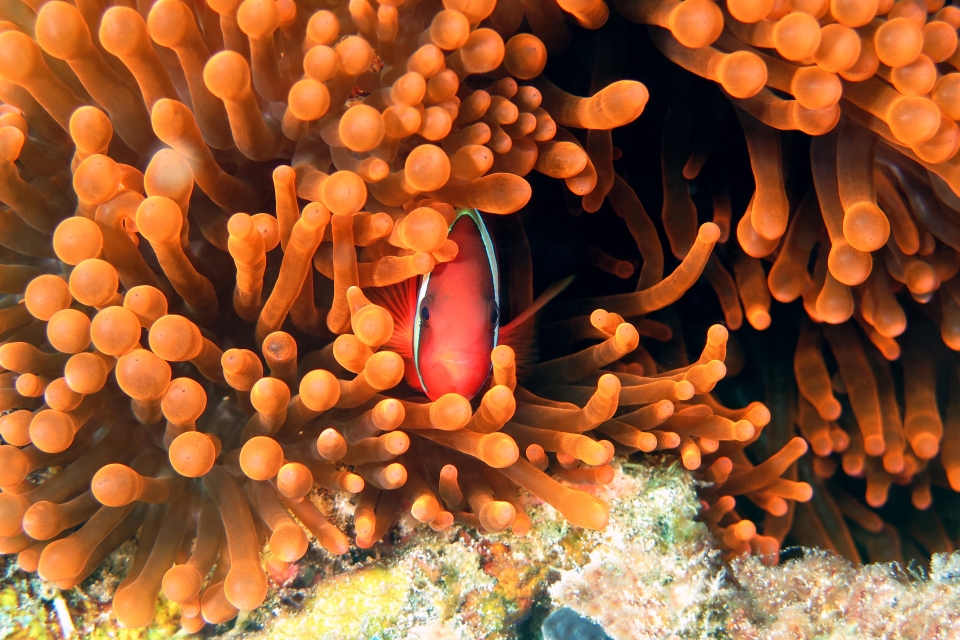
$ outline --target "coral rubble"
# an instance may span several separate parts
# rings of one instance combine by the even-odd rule
[[[668,524],[661,532],[629,529],[630,517],[638,517],[638,504],[615,510],[613,530],[621,532],[614,541],[608,539],[591,550],[589,561],[574,569],[561,571],[559,580],[549,588],[555,605],[568,607],[600,623],[606,633],[616,640],[674,637],[796,638],[835,637],[880,638],[952,638],[958,631],[954,611],[960,591],[956,573],[960,557],[958,553],[934,555],[929,571],[888,563],[856,567],[832,553],[808,550],[776,567],[766,566],[755,557],[742,556],[723,564],[697,529],[673,528]],[[653,499],[657,490],[649,484],[648,470],[639,470],[640,492]],[[655,544],[658,534],[666,534],[670,544]],[[678,488],[665,481],[660,490],[674,491]],[[660,512],[664,524],[672,521]]]

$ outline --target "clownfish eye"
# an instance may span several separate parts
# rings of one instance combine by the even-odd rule
[[[420,311],[420,317],[423,322],[429,321],[430,317],[430,313],[429,309],[426,305],[422,305]]]
[[[492,325],[496,326],[499,321],[499,309],[497,303],[492,303],[491,315],[490,320]]]

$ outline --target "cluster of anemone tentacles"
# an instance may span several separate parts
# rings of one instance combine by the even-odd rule
[[[485,531],[525,535],[531,527],[518,487],[557,508],[574,526],[601,528],[608,508],[588,487],[611,482],[613,454],[671,450],[704,481],[702,517],[728,554],[757,553],[774,562],[785,540],[816,544],[857,560],[909,559],[951,549],[950,491],[960,490],[960,368],[949,352],[960,348],[960,52],[956,51],[960,11],[933,0],[618,0],[612,15],[603,0],[352,0],[319,5],[291,0],[113,2],[10,0],[0,7],[0,368],[0,550],[61,588],[76,585],[137,530],[141,532],[130,572],[115,594],[114,612],[124,627],[150,624],[159,592],[181,605],[186,630],[226,621],[264,602],[269,579],[303,557],[312,535],[332,555],[371,546],[388,534],[401,509],[439,532],[458,521]],[[380,291],[423,276],[459,255],[448,230],[461,209],[479,209],[490,221],[504,273],[504,322],[534,310],[534,271],[524,223],[563,215],[530,206],[534,171],[565,182],[567,202],[584,227],[606,225],[627,238],[639,261],[619,260],[578,237],[579,260],[626,280],[641,262],[634,292],[555,302],[541,333],[559,357],[536,363],[503,343],[492,350],[490,379],[474,399],[448,393],[430,402],[404,382],[406,362],[388,347],[397,327]],[[717,397],[743,397],[718,384],[762,338],[741,327],[743,320],[788,342],[795,376],[763,379],[768,401],[730,410]],[[682,333],[650,316],[710,286],[726,326],[711,326],[699,359],[661,357],[657,343]],[[663,209],[656,224],[640,205],[650,188],[630,174],[643,145],[614,143],[615,137],[663,95],[667,106],[660,147]],[[620,65],[649,42],[669,61],[669,87],[618,79]],[[593,29],[593,73],[545,78],[548,52],[566,61]],[[348,531],[333,526],[314,501],[315,488],[357,495]],[[771,324],[773,298],[803,316],[796,336]],[[734,164],[741,128],[749,163]],[[584,88],[577,98],[556,85]]]
[[[0,7],[0,255],[0,367],[0,487],[0,553],[17,554],[19,566],[64,589],[76,585],[139,529],[137,552],[112,604],[119,624],[135,628],[152,622],[159,592],[181,605],[184,629],[227,621],[265,601],[269,579],[306,553],[310,533],[331,554],[370,547],[388,533],[401,508],[439,532],[458,520],[486,531],[524,535],[531,527],[517,488],[551,504],[576,527],[602,528],[608,505],[583,488],[611,482],[613,453],[678,449],[684,465],[713,482],[705,519],[731,553],[757,552],[774,558],[784,535],[764,535],[734,512],[734,495],[744,495],[774,515],[811,496],[809,485],[780,477],[808,448],[798,437],[756,467],[743,452],[771,418],[763,404],[727,409],[710,394],[725,372],[727,329],[712,327],[699,360],[664,372],[650,358],[617,363],[639,347],[639,329],[661,335],[664,326],[642,317],[674,303],[697,281],[723,231],[714,222],[682,229],[678,268],[665,278],[657,233],[630,187],[614,174],[611,130],[636,120],[649,98],[644,85],[627,79],[596,87],[589,99],[570,95],[541,75],[548,51],[562,51],[568,35],[565,19],[595,30],[610,17],[604,2],[486,0],[335,2],[323,9],[291,0],[113,2],[11,1]],[[490,381],[473,400],[451,393],[429,402],[404,384],[404,360],[383,347],[394,333],[394,319],[371,292],[424,275],[458,255],[447,230],[462,207],[515,217],[532,196],[525,175],[534,170],[560,180],[593,211],[609,196],[634,235],[644,262],[636,292],[572,305],[560,328],[569,344],[590,339],[594,344],[566,356],[526,366],[506,344],[492,349]],[[522,226],[496,239],[508,266],[510,318],[533,305],[532,269]],[[352,531],[338,530],[311,499],[315,487],[356,494]],[[642,19],[681,24],[704,3],[642,2]]]
[[[937,0],[727,0],[722,7],[710,3],[620,3],[618,7],[629,20],[649,24],[651,41],[670,61],[720,86],[727,99],[683,103],[684,89],[670,101],[662,147],[664,231],[675,254],[681,256],[692,241],[697,215],[689,187],[705,167],[714,220],[722,230],[720,242],[705,271],[731,331],[746,321],[759,332],[771,326],[771,298],[790,304],[802,318],[798,333],[777,334],[792,343],[794,382],[787,391],[768,389],[768,400],[783,405],[780,439],[799,430],[815,454],[799,466],[800,476],[815,487],[813,500],[769,519],[763,530],[779,538],[790,529],[797,542],[837,551],[853,561],[923,560],[933,553],[954,550],[956,537],[955,492],[960,491],[960,412],[956,352],[960,349],[960,138],[960,50],[956,49],[960,10]],[[721,122],[740,121],[748,153],[753,188],[740,221],[731,220],[731,170],[721,149],[710,149]],[[737,243],[725,243],[733,221]]]

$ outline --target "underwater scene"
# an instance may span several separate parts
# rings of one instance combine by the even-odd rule
[[[339,0],[1,0],[0,22],[0,639],[216,638],[353,640],[960,639],[960,216],[960,9],[937,0]]]

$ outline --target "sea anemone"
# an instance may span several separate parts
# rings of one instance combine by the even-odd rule
[[[261,605],[269,588],[260,547],[269,538],[268,570],[279,573],[306,553],[309,531],[330,554],[344,554],[352,543],[309,499],[314,488],[356,494],[352,538],[367,549],[388,534],[401,508],[439,532],[458,522],[489,532],[530,530],[517,487],[554,506],[575,527],[603,528],[609,511],[588,487],[611,481],[613,454],[672,450],[703,480],[704,520],[728,555],[754,553],[773,563],[787,535],[860,558],[843,515],[863,529],[862,548],[879,549],[897,531],[840,486],[823,486],[837,452],[848,475],[867,477],[866,502],[883,505],[891,482],[913,484],[913,506],[925,510],[940,475],[960,490],[960,404],[938,415],[935,322],[949,348],[960,348],[960,297],[954,297],[960,210],[953,76],[935,66],[953,63],[960,11],[914,0],[799,3],[624,0],[614,4],[629,26],[601,0],[345,2],[322,7],[286,0],[93,6],[52,0],[0,8],[0,118],[1,366],[0,550],[61,588],[76,585],[139,529],[137,552],[112,604],[121,626],[149,625],[159,592],[182,606],[182,625],[192,631]],[[493,323],[524,326],[523,340],[491,348],[487,379],[477,393],[423,394],[402,344],[405,315],[395,296],[459,257],[450,229],[464,210],[479,210],[493,232],[505,295]],[[662,225],[653,224],[635,190],[646,146],[630,140],[644,120],[623,129],[626,153],[614,146],[613,130],[635,122],[652,97],[643,83],[619,77],[630,46],[665,71],[666,119],[656,138],[662,181]],[[772,326],[771,299],[804,302],[793,377],[781,374],[716,385],[749,361],[749,349],[730,335],[746,320],[757,331]],[[585,230],[560,244],[550,240],[569,210]],[[716,292],[724,325],[712,324],[702,274]],[[931,528],[913,534],[927,550],[943,550]],[[587,272],[543,311],[564,286],[544,279]],[[687,359],[684,340],[700,340],[707,337],[699,359]],[[743,129],[749,163],[738,146],[716,144]],[[902,375],[892,371],[910,314]],[[549,50],[574,71],[546,69]],[[704,169],[710,201],[694,196]],[[747,396],[763,386],[771,409]],[[565,245],[583,266],[559,262]],[[622,291],[642,261],[633,292]]]
[[[952,551],[954,492],[960,490],[955,393],[958,311],[954,280],[960,266],[955,223],[960,187],[956,172],[960,135],[953,117],[957,102],[949,91],[957,76],[956,32],[960,11],[939,2],[824,2],[809,5],[727,1],[724,12],[704,2],[700,20],[688,29],[678,18],[653,17],[620,7],[627,19],[650,24],[651,41],[669,60],[719,85],[734,106],[735,118],[715,109],[706,128],[693,123],[694,109],[672,99],[666,125],[676,140],[663,139],[663,224],[669,239],[687,237],[695,212],[687,188],[705,166],[717,224],[730,223],[730,188],[738,189],[735,172],[720,166],[711,131],[737,120],[742,128],[754,187],[736,229],[738,246],[722,242],[705,270],[729,329],[737,330],[745,320],[758,332],[771,327],[771,299],[792,304],[771,342],[748,332],[763,381],[779,440],[799,431],[814,453],[799,465],[799,476],[814,487],[813,500],[788,504],[763,528],[782,541],[789,530],[794,541],[836,551],[853,561],[922,560],[937,552]],[[792,351],[794,383],[781,383],[779,369]],[[909,487],[901,499],[892,500],[891,485]],[[710,33],[710,43],[690,42],[701,30]],[[866,480],[830,479],[840,467],[846,476]]]

